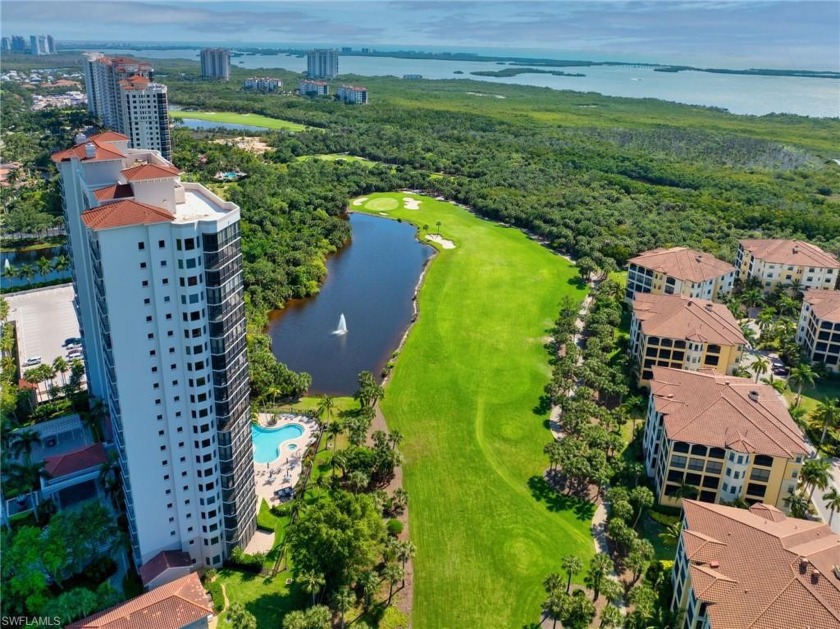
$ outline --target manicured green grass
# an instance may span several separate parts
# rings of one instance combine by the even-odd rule
[[[550,372],[543,344],[565,294],[582,300],[574,266],[514,230],[483,221],[451,204],[405,193],[373,194],[366,205],[353,207],[374,212],[383,198],[399,201],[399,207],[388,214],[430,229],[453,241],[457,248],[441,249],[429,268],[419,298],[420,315],[398,359],[381,406],[391,428],[403,432],[404,478],[409,495],[411,536],[416,545],[413,627],[419,629],[518,627],[538,621],[543,594],[541,582],[548,573],[557,570],[562,556],[575,553],[586,563],[594,551],[590,530],[592,505],[558,495],[547,488],[541,476],[548,464],[541,449],[550,439],[543,414],[534,414]],[[404,210],[402,200],[407,195],[423,200],[420,210]]]
[[[815,410],[820,401],[828,399],[837,399],[840,395],[840,377],[834,376],[817,379],[813,387],[804,387],[802,391],[802,396],[801,405],[810,413]],[[796,395],[796,386],[788,385],[793,388],[785,394],[791,402],[795,401]]]
[[[297,157],[297,161],[304,161],[312,159],[317,159],[327,161],[340,161],[357,162],[367,166],[372,166],[379,163],[362,157],[344,154],[317,154],[315,155],[306,155]]]
[[[320,396],[309,396],[302,398],[296,403],[289,405],[283,405],[276,408],[277,412],[287,412],[298,413],[315,412],[321,402]],[[346,397],[334,397],[333,402],[335,406],[335,410],[333,413],[333,419],[335,419],[339,411],[358,409],[359,403],[351,397]]]
[[[229,112],[205,112],[176,110],[169,112],[170,117],[178,119],[194,119],[214,122],[249,125],[264,127],[274,130],[281,129],[292,131],[302,131],[306,129],[304,125],[280,119],[254,114],[241,114]]]
[[[256,617],[258,629],[273,629],[281,627],[282,619],[285,614],[292,610],[301,608],[304,602],[297,584],[285,585],[286,579],[291,577],[290,571],[279,572],[276,576],[267,578],[263,576],[229,569],[223,569],[218,572],[217,581],[224,586],[228,598],[231,603],[239,602]],[[219,622],[220,627],[228,626],[224,613]]]

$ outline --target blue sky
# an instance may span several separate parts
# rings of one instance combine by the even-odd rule
[[[840,1],[777,0],[697,1],[665,0],[629,2],[615,0],[565,1],[510,1],[432,0],[376,1],[359,0],[268,2],[209,1],[48,0],[2,0],[2,34],[50,33],[60,41],[128,41],[232,44],[265,43],[281,46],[309,43],[360,46],[431,46],[473,49],[531,49],[585,58],[647,61],[740,67],[840,69]]]

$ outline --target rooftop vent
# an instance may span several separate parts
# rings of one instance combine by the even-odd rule
[[[717,561],[711,561],[709,565],[710,565],[710,568],[715,569],[719,568],[720,566],[719,562]]]
[[[77,145],[85,143],[87,139],[86,135],[82,133],[79,133],[75,135],[74,140],[75,144]]]
[[[833,567],[833,571],[836,578],[840,579],[840,565],[834,565]]]
[[[752,401],[757,402],[759,401],[759,391],[755,390],[751,390],[749,393],[749,397]]]
[[[85,157],[89,159],[96,157],[96,146],[93,142],[89,142],[85,144]]]
[[[696,257],[696,261],[699,262],[701,262],[703,260],[703,256],[701,255],[697,255]]]
[[[798,253],[799,252],[799,248],[798,245],[795,245],[792,250],[794,254]]]
[[[709,303],[705,305],[705,309],[709,311],[712,311],[713,309],[713,304],[711,303]]]
[[[813,584],[817,584],[821,575],[821,571],[815,570],[811,573],[811,583]]]

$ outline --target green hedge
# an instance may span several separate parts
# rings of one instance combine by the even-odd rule
[[[216,612],[221,612],[224,608],[224,596],[222,591],[220,582],[216,581],[205,581],[204,587],[210,595],[215,608]]]
[[[672,526],[677,524],[681,521],[681,517],[677,515],[670,515],[649,509],[648,513],[649,517],[655,522],[664,526]]]

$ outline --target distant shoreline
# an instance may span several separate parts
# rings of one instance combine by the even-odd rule
[[[832,79],[840,79],[840,72],[797,69],[769,69],[755,68],[741,69],[707,68],[673,64],[610,61],[568,60],[506,56],[495,56],[458,52],[448,52],[356,50],[345,51],[339,50],[339,56],[378,57],[408,59],[508,63],[515,66],[570,67],[618,66],[650,68],[655,71],[672,73],[691,71],[723,74]],[[139,51],[148,50],[186,50],[202,48],[200,44],[184,45],[172,45],[120,44],[112,42],[94,42],[81,47],[58,47],[67,51],[94,48],[118,49]],[[263,56],[283,54],[301,56],[306,55],[307,49],[282,48],[231,47],[231,57],[254,56]]]

